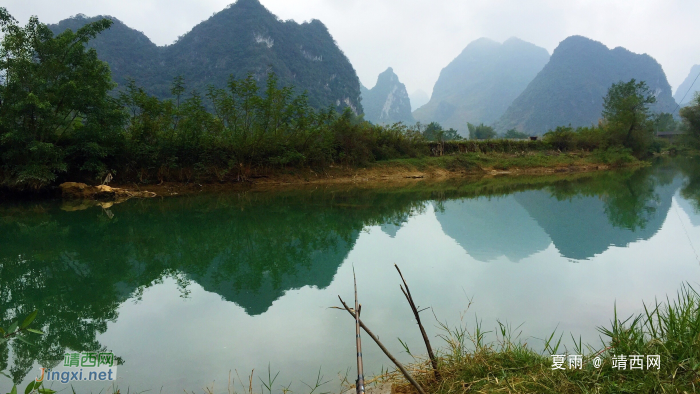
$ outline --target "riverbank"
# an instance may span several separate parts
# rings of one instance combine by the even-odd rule
[[[605,346],[600,350],[574,340],[573,349],[566,349],[562,343],[563,334],[554,332],[544,340],[544,352],[540,354],[518,339],[517,328],[500,324],[495,342],[485,343],[485,332],[480,325],[470,332],[466,326],[450,327],[440,324],[446,346],[437,356],[440,379],[436,379],[429,360],[419,360],[408,368],[426,393],[672,393],[693,393],[700,389],[700,294],[689,285],[684,285],[675,297],[668,297],[665,303],[644,306],[645,313],[624,319],[615,314],[609,327],[598,327]],[[376,381],[393,385],[391,393],[413,393],[418,392],[398,371],[378,377]],[[565,356],[556,363],[550,354]],[[658,364],[653,361],[658,357]]]
[[[217,192],[251,190],[280,190],[330,185],[361,185],[365,187],[402,187],[418,182],[439,182],[455,179],[477,181],[483,178],[558,175],[603,171],[613,169],[642,167],[650,164],[632,157],[606,153],[602,154],[582,151],[575,152],[541,151],[540,152],[504,153],[462,153],[433,157],[426,157],[378,161],[363,167],[341,166],[331,166],[321,169],[306,168],[262,169],[247,178],[228,181],[217,181],[210,179],[195,180],[190,182],[163,182],[156,184],[145,184],[141,183],[121,184],[115,186],[135,193],[147,191],[155,193],[159,196],[170,196],[203,192]]]

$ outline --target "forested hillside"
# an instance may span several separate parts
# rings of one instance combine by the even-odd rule
[[[130,28],[114,18],[112,27],[90,42],[90,46],[96,48],[99,58],[109,63],[115,81],[123,88],[130,77],[148,92],[161,98],[170,97],[170,87],[174,76],[183,75],[188,90],[195,89],[204,95],[208,86],[225,87],[230,76],[241,79],[252,73],[258,82],[263,83],[269,72],[275,72],[282,86],[295,86],[296,94],[308,90],[309,104],[314,108],[338,107],[350,107],[356,112],[361,112],[359,80],[352,66],[321,21],[314,20],[300,24],[293,21],[281,21],[256,0],[239,0],[195,27],[170,46],[157,47],[142,33]],[[88,18],[80,15],[51,26],[55,34],[69,28],[75,30],[102,17]]]
[[[660,64],[650,56],[633,53],[624,48],[620,47],[611,50],[601,43],[581,36],[573,36],[562,41],[552,54],[550,61],[512,104],[496,124],[497,131],[503,131],[514,128],[532,135],[541,135],[558,126],[570,124],[574,127],[595,125],[601,117],[603,98],[612,84],[633,79],[645,82],[656,98],[656,103],[649,108],[654,112],[672,112],[676,105],[671,92],[671,88]]]

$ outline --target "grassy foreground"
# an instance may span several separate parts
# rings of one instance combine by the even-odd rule
[[[553,334],[545,340],[545,349],[542,355],[512,336],[512,327],[499,323],[500,328],[495,342],[485,343],[483,328],[477,325],[471,332],[464,327],[451,327],[441,324],[444,339],[447,345],[438,356],[441,379],[435,380],[429,361],[418,360],[410,369],[427,393],[694,393],[700,391],[700,294],[687,284],[680,290],[675,298],[652,306],[644,305],[645,313],[625,319],[619,319],[616,314],[608,327],[599,327],[605,345],[599,350],[578,342],[573,349],[563,349],[562,336]],[[552,370],[553,359],[550,355],[583,355],[582,369],[569,369],[568,360],[564,364],[565,370]],[[385,374],[383,380],[395,382],[395,392],[412,393],[417,391],[397,373]],[[644,355],[643,370],[630,370],[629,355]],[[613,369],[613,356],[627,355],[627,370]],[[660,355],[660,368],[647,370],[646,355]],[[603,364],[596,369],[593,362],[598,356]]]

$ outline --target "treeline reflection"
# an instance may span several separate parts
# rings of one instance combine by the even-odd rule
[[[573,177],[503,178],[436,184],[417,184],[397,190],[314,190],[290,192],[201,195],[177,198],[132,201],[113,207],[109,213],[99,208],[70,212],[62,210],[59,203],[1,204],[0,213],[0,326],[8,326],[13,317],[41,310],[35,324],[46,333],[34,347],[18,341],[0,344],[0,370],[9,369],[15,381],[20,382],[37,362],[62,359],[66,347],[78,352],[103,349],[97,338],[117,316],[117,307],[128,299],[137,299],[146,288],[168,277],[176,277],[184,297],[190,281],[242,307],[250,315],[260,315],[288,290],[309,286],[327,288],[364,228],[377,225],[394,237],[409,217],[425,211],[426,204],[433,201],[441,228],[477,260],[488,261],[503,255],[516,262],[553,244],[565,258],[586,259],[603,252],[612,245],[623,246],[635,240],[651,238],[662,225],[677,191],[687,200],[684,210],[700,208],[700,161],[678,159],[635,171],[582,174]]]

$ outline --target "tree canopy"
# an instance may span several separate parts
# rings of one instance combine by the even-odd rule
[[[634,78],[627,82],[613,83],[604,99],[602,116],[606,124],[609,137],[613,145],[621,145],[632,150],[637,155],[641,154],[647,150],[653,140],[654,123],[650,113],[649,106],[655,103],[656,99],[644,81],[637,82]]]
[[[458,131],[452,128],[445,130],[443,128],[439,123],[435,122],[431,122],[422,133],[424,138],[428,141],[435,141],[440,142],[447,141],[460,140],[464,138],[458,134]]]
[[[686,138],[689,144],[697,149],[700,149],[700,93],[697,92],[691,104],[681,109],[680,112],[686,132]]]
[[[529,138],[528,134],[521,132],[520,132],[515,129],[510,129],[504,134],[504,138],[509,139],[527,139]]]
[[[113,147],[109,140],[117,137],[125,116],[118,101],[107,94],[113,87],[109,67],[98,59],[95,51],[85,48],[88,41],[110,26],[111,21],[104,19],[86,25],[75,32],[68,30],[56,36],[33,16],[24,28],[4,8],[0,8],[0,27],[4,35],[0,48],[0,73],[3,77],[0,83],[0,155],[3,164],[0,174],[2,183],[18,187],[40,188],[55,180],[58,173],[70,171],[100,175],[107,170],[103,159]]]
[[[477,126],[470,123],[467,124],[469,132],[469,139],[473,140],[478,139],[491,139],[496,138],[497,134],[493,127],[484,125],[483,123]]]

